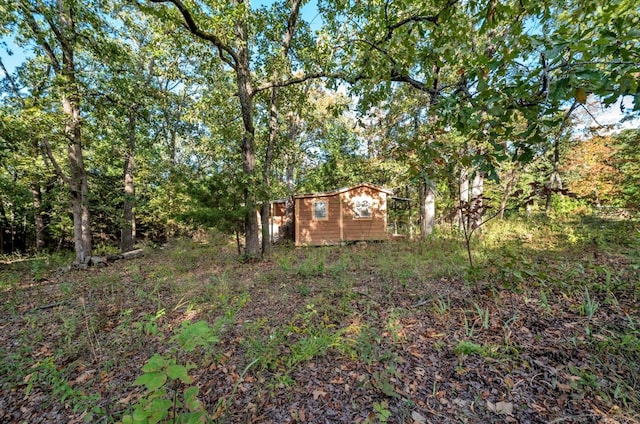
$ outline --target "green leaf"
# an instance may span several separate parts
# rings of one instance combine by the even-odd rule
[[[199,388],[195,386],[191,386],[184,390],[184,397],[185,407],[190,411],[199,411],[203,410],[203,406],[202,402],[197,399],[198,391],[199,393]]]
[[[145,424],[149,423],[149,413],[145,410],[140,407],[136,407],[131,417],[131,423],[138,424]]]
[[[149,359],[142,369],[143,372],[154,372],[162,370],[163,368],[167,366],[167,361],[160,355],[156,353]]]
[[[144,385],[149,391],[153,391],[163,386],[167,379],[167,374],[160,371],[154,372],[147,372],[136,379],[134,382],[135,385]]]
[[[149,418],[149,423],[154,424],[159,422],[166,418],[168,414],[168,412],[172,405],[171,401],[167,399],[154,399],[149,407],[151,414]]]
[[[206,411],[198,412],[184,413],[180,414],[179,419],[178,417],[178,422],[182,424],[200,424],[205,421],[202,419],[206,417]]]
[[[396,392],[394,387],[389,383],[389,382],[385,381],[381,384],[380,390],[386,395],[390,397],[400,397],[400,395]]]
[[[205,321],[199,321],[195,323],[184,322],[179,332],[175,337],[177,342],[183,350],[190,352],[199,346],[208,346],[219,341],[218,337]]]
[[[168,366],[166,371],[168,376],[172,379],[179,379],[185,383],[191,383],[192,381],[191,377],[188,375],[187,370],[183,365],[177,364],[173,364]]]

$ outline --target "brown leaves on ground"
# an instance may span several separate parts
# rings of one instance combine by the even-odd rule
[[[237,261],[231,248],[180,243],[152,252],[145,257],[119,262],[106,268],[48,276],[47,282],[5,289],[0,322],[0,350],[3,360],[0,370],[0,422],[48,422],[117,421],[145,392],[131,383],[140,375],[143,364],[155,353],[172,353],[171,337],[184,321],[205,320],[212,324],[224,316],[231,317],[218,329],[220,341],[208,351],[181,358],[198,366],[189,372],[211,417],[221,422],[258,423],[328,423],[389,422],[393,423],[490,422],[638,422],[640,407],[638,392],[640,359],[637,271],[623,258],[599,254],[600,262],[573,256],[570,261],[583,263],[574,270],[563,257],[542,257],[538,273],[490,268],[480,281],[481,293],[454,273],[431,277],[429,264],[420,262],[422,247],[401,243],[309,249],[280,248],[266,261],[246,265]],[[595,272],[604,268],[617,270],[615,284]],[[258,362],[243,374],[245,367],[256,358]],[[410,254],[415,262],[402,262]]]

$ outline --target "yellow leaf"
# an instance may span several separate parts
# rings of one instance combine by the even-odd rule
[[[587,95],[584,89],[582,88],[577,88],[575,92],[575,100],[582,104],[585,104],[587,99]]]

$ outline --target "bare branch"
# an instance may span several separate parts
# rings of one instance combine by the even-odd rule
[[[602,128],[605,126],[598,121],[598,120],[584,104],[580,104],[580,105],[586,112],[591,118],[598,126],[598,127]]]

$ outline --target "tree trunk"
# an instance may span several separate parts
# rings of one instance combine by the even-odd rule
[[[287,197],[285,207],[285,218],[283,236],[286,239],[295,241],[294,214],[295,176],[296,159],[295,154],[298,150],[297,139],[299,132],[300,119],[298,115],[292,112],[288,116],[288,128],[287,137],[292,146],[286,156],[285,182],[287,190]]]
[[[247,20],[240,18],[236,26],[239,46],[237,54],[238,62],[235,69],[238,88],[238,93],[241,109],[241,113],[244,127],[241,147],[243,167],[243,171],[245,178],[243,190],[245,207],[245,257],[252,259],[260,258],[261,248],[259,241],[259,230],[258,226],[256,194],[257,184],[255,172],[255,134],[253,105],[254,93],[252,85],[249,56]]]
[[[500,203],[499,215],[499,219],[502,220],[504,219],[504,214],[506,207],[507,202],[512,190],[515,185],[517,172],[515,167],[509,171],[507,183]]]
[[[88,178],[84,166],[80,117],[79,94],[76,80],[73,44],[70,39],[61,37],[59,41],[63,56],[61,72],[65,82],[62,99],[63,111],[67,117],[65,129],[65,133],[69,141],[68,156],[70,171],[69,185],[74,226],[75,264],[87,264],[92,254],[92,247],[88,189]],[[58,9],[62,33],[73,38],[75,29],[71,7],[58,0]]]
[[[433,232],[435,225],[435,193],[433,181],[422,181],[419,189],[420,211],[420,221],[421,237],[425,237]]]
[[[548,217],[551,209],[551,205],[552,195],[556,190],[562,188],[562,184],[559,172],[559,166],[560,132],[559,133],[555,140],[554,146],[553,169],[549,179],[546,192],[547,192],[546,200],[545,205],[545,212]],[[567,114],[567,117],[571,112],[573,106]],[[564,126],[564,120],[563,123]]]
[[[459,183],[458,200],[459,207],[456,215],[457,217],[457,225],[460,230],[465,229],[462,227],[469,223],[464,221],[468,219],[468,213],[470,197],[469,188],[469,174],[468,169],[463,167],[460,171],[458,183]]]
[[[66,132],[73,137],[73,142],[69,144],[68,153],[68,157],[70,166],[71,174],[69,181],[69,187],[71,195],[71,202],[74,226],[74,241],[76,256],[74,263],[79,264],[83,264],[87,263],[92,254],[90,219],[88,200],[88,182],[87,175],[84,168],[79,120],[79,110],[76,104],[67,98],[63,98],[63,108],[71,117],[67,125]]]
[[[278,88],[275,87],[271,89],[269,117],[269,133],[268,140],[263,167],[263,189],[264,195],[261,212],[262,226],[262,256],[268,256],[271,251],[271,241],[270,237],[271,233],[270,218],[271,206],[270,208],[271,194],[271,179],[270,177],[273,158],[273,153],[277,136],[278,126]],[[277,78],[277,71],[274,76]]]
[[[294,165],[292,161],[287,164],[285,180],[286,178],[287,196],[285,206],[285,220],[282,231],[282,238],[289,240],[295,240],[294,227],[294,192],[295,188],[294,181]]]
[[[123,212],[123,219],[121,233],[121,252],[127,252],[133,250],[135,243],[135,218],[134,214],[135,194],[134,177],[133,173],[134,169],[135,140],[136,122],[135,109],[129,112],[128,122],[129,138],[124,160],[124,173],[123,177],[124,189]]]
[[[471,212],[470,216],[471,220],[471,229],[480,229],[483,221],[484,213],[483,195],[484,193],[484,173],[480,171],[476,171],[473,181],[471,191]]]
[[[31,185],[31,190],[33,202],[34,214],[35,236],[35,251],[40,252],[44,249],[45,245],[45,236],[44,238],[45,228],[44,221],[42,213],[42,195],[40,186],[39,182],[33,182]]]

